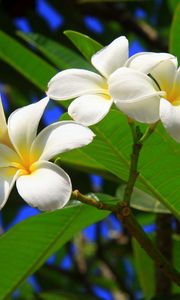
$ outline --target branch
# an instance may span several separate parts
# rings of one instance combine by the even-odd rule
[[[154,261],[156,265],[168,278],[179,286],[180,286],[180,273],[176,271],[173,267],[165,257],[153,243],[148,237],[145,233],[142,228],[137,221],[132,213],[131,209],[129,207],[127,203],[122,202],[121,207],[117,213],[117,216],[122,223],[129,231],[134,238],[138,241],[141,246]]]
[[[138,241],[141,246],[154,261],[157,266],[165,273],[167,277],[179,286],[180,286],[180,273],[177,272],[161,253],[158,249],[148,237],[143,230],[135,218],[127,202],[123,201],[117,205],[108,205],[102,202],[86,196],[81,194],[77,189],[72,194],[72,198],[78,199],[81,202],[92,206],[98,209],[110,211],[116,213],[117,217],[128,230],[133,237]]]

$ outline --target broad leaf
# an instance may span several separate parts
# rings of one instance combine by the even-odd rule
[[[68,30],[64,32],[64,33],[79,50],[84,56],[86,59],[90,61],[93,54],[94,54],[102,48],[103,46],[99,43],[88,36],[75,31]]]
[[[10,65],[14,68],[30,81],[43,91],[47,90],[47,84],[51,77],[56,74],[56,70],[50,65],[31,51],[6,34],[0,31],[0,59],[1,59]]]
[[[26,41],[33,45],[34,46],[46,57],[57,67],[61,69],[72,68],[82,68],[90,70],[94,69],[93,68],[87,61],[78,54],[64,46],[40,34],[34,33],[28,33],[18,32],[18,35]]]
[[[173,213],[179,218],[180,216],[180,190],[179,186],[180,178],[180,162],[179,157],[180,149],[180,145],[171,139],[162,127],[159,125],[155,132],[145,143],[140,156],[139,164],[139,168],[140,173],[136,185],[139,188],[161,202]],[[131,133],[125,116],[123,116],[119,111],[113,110],[106,116],[106,118],[96,125],[92,126],[92,128],[96,135],[96,137],[93,142],[89,145],[80,149],[65,153],[60,156],[61,160],[65,163],[69,163],[73,162],[74,166],[91,167],[100,172],[106,170],[122,180],[127,181],[129,170],[130,158],[132,143]]]
[[[0,299],[5,299],[5,297],[9,296],[20,283],[37,269],[52,253],[56,251],[66,242],[70,239],[78,232],[89,225],[105,218],[108,214],[108,212],[98,210],[89,206],[79,204],[81,205],[72,206],[53,212],[44,213],[28,219],[15,226],[0,238],[0,258],[1,274],[0,295]]]
[[[175,13],[174,14],[173,21],[171,26],[170,37],[170,52],[178,57],[179,63],[180,61],[180,45],[179,41],[180,33],[180,2],[176,7]]]
[[[130,203],[130,206],[138,210],[149,212],[160,213],[170,213],[170,212],[163,204],[153,197],[152,196],[137,188],[134,188]],[[117,192],[116,196],[121,199],[123,197],[126,185],[121,184],[117,191]]]

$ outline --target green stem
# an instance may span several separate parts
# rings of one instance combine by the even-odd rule
[[[71,198],[74,199],[78,200],[83,203],[98,208],[96,209],[111,211],[111,212],[115,212],[116,210],[116,205],[110,205],[97,200],[91,197],[86,196],[82,194],[77,190],[76,190],[72,192]]]
[[[139,173],[138,173],[137,169],[139,156],[141,149],[143,145],[139,140],[141,139],[142,135],[140,131],[138,126],[135,126],[135,123],[128,119],[128,123],[130,127],[132,134],[133,140],[133,144],[131,156],[130,166],[129,175],[127,183],[124,194],[123,200],[127,202],[126,203],[130,204],[130,202],[134,186]]]
[[[148,137],[149,139],[149,137],[155,130],[158,123],[157,121],[156,123],[149,125],[149,126],[146,130],[142,137],[140,138],[139,143],[143,143]]]
[[[117,217],[128,230],[133,237],[138,241],[141,246],[153,260],[158,267],[165,273],[168,278],[179,286],[180,286],[180,273],[178,273],[166,259],[164,256],[147,236],[135,218],[128,203],[124,201],[120,202],[120,204],[116,205],[110,205],[102,202],[90,197],[88,197],[82,194],[76,189],[72,194],[72,199],[77,199],[81,202],[92,206],[98,209],[110,211],[116,213]]]
[[[124,194],[123,200],[130,204],[130,202],[133,191],[134,186],[136,181],[139,174],[138,169],[137,171],[139,157],[144,141],[153,133],[156,127],[157,123],[151,124],[147,129],[144,134],[141,133],[138,126],[135,126],[135,123],[130,119],[128,119],[128,123],[130,127],[132,134],[133,140],[133,144],[131,156],[130,167],[129,175],[127,183]]]

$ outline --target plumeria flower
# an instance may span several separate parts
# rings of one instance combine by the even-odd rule
[[[121,36],[113,41],[113,42],[92,56],[91,61],[92,65],[96,68],[99,74],[90,71],[79,69],[69,69],[60,72],[51,79],[48,85],[48,89],[47,93],[50,98],[56,100],[66,100],[76,98],[70,105],[68,109],[69,115],[76,121],[86,126],[92,125],[98,122],[105,117],[105,116],[109,111],[113,103],[113,98],[109,86],[109,81],[115,81],[119,78],[111,77],[114,71],[124,66],[131,67],[145,73],[150,70],[161,61],[172,56],[166,53],[157,54],[152,52],[151,59],[144,59],[147,53],[137,54],[128,59],[128,41],[125,36]]]
[[[71,195],[72,190],[71,181],[68,175],[62,168],[48,161],[56,155],[63,152],[89,144],[92,140],[94,136],[93,132],[89,129],[72,121],[63,121],[52,124],[45,128],[37,135],[37,130],[40,119],[50,98],[46,97],[38,102],[16,110],[11,114],[6,125],[4,110],[0,101],[0,209],[4,206],[8,198],[10,192],[15,182],[18,191],[22,198],[30,205],[38,208],[42,210],[52,210],[62,208],[68,201]]]
[[[176,141],[180,142],[180,67],[179,70],[177,60],[175,57],[162,61],[151,70],[149,76],[141,72],[127,68],[122,68],[116,71],[112,76],[110,82],[110,91],[114,98],[117,106],[129,116],[138,121],[146,123],[153,123],[160,119],[168,132]]]
[[[92,125],[100,121],[108,113],[113,102],[108,89],[108,78],[116,69],[124,65],[128,58],[128,41],[123,35],[112,42],[112,43],[92,56],[91,61],[92,65],[97,69],[100,74],[86,70],[80,69],[68,69],[60,72],[51,79],[48,85],[48,89],[47,93],[50,98],[56,100],[66,100],[76,98],[70,105],[68,109],[69,115],[76,121],[86,126]]]

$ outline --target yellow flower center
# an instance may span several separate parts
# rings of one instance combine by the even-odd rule
[[[172,105],[176,106],[180,105],[180,89],[176,88],[175,88],[169,93],[167,93],[167,100],[172,103]]]
[[[17,162],[13,162],[12,165],[12,167],[16,168],[21,171],[20,175],[27,175],[31,174],[32,170],[31,172],[31,166],[23,164],[22,162],[22,164]]]
[[[108,83],[106,81],[102,87],[103,91],[103,97],[107,100],[111,100],[111,97],[109,91]]]

